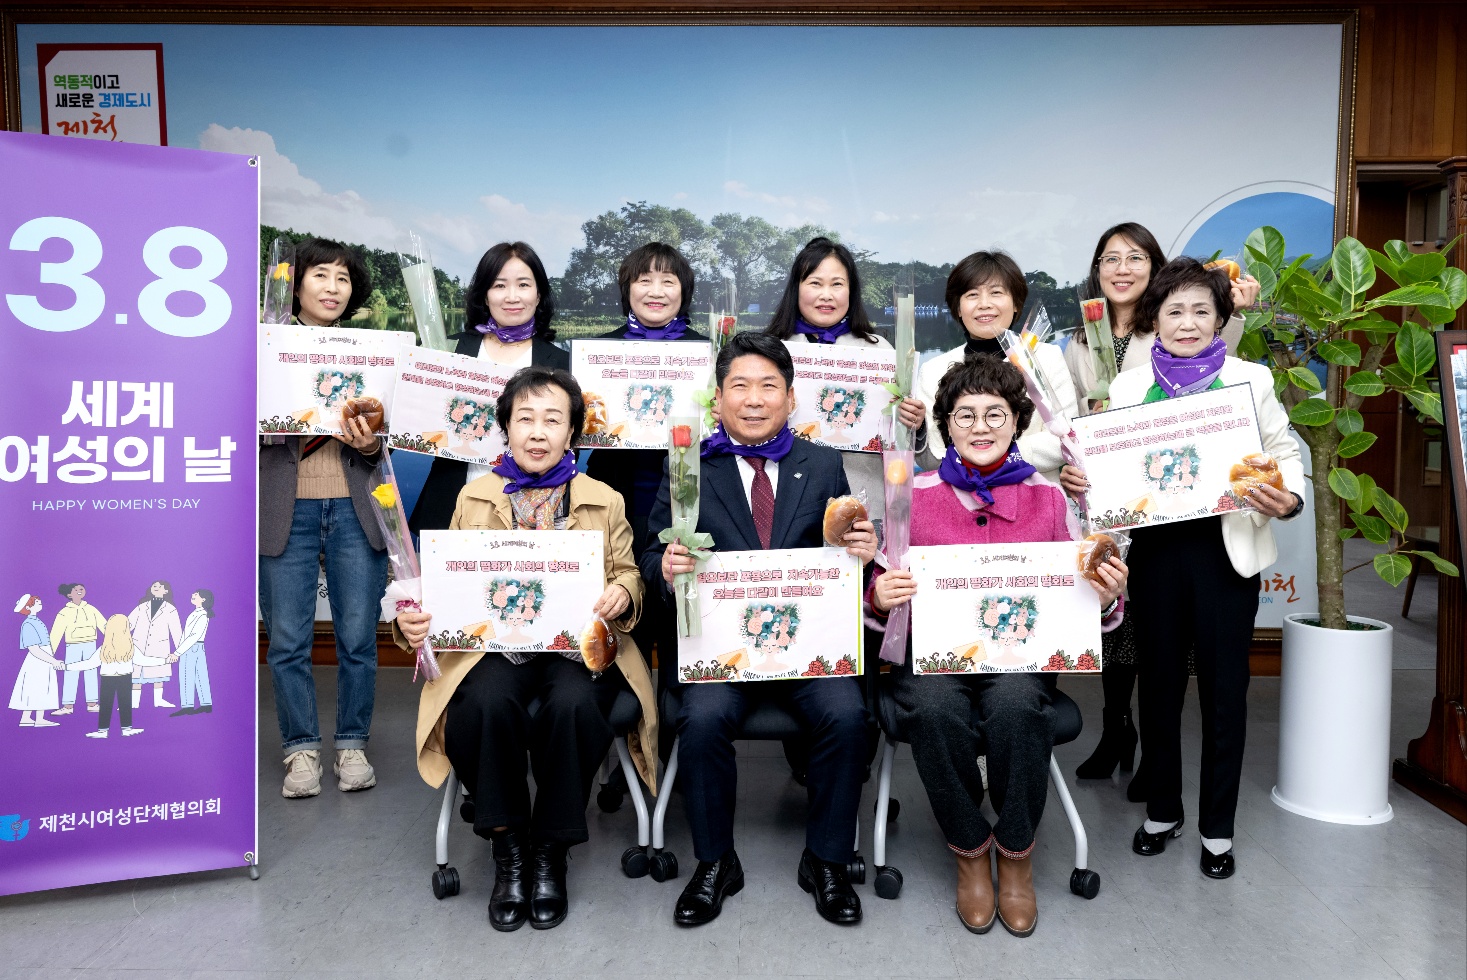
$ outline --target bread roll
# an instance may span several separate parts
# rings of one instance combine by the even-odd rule
[[[845,547],[844,536],[851,530],[856,522],[868,520],[868,512],[864,504],[855,496],[847,495],[829,499],[824,517],[824,539],[827,544],[837,547]]]
[[[375,397],[364,396],[356,398],[349,399],[344,403],[341,414],[344,428],[347,421],[359,417],[363,418],[373,433],[383,431],[385,419],[385,410],[381,401]]]
[[[1102,585],[1106,584],[1099,575],[1097,569],[1114,557],[1120,557],[1121,552],[1118,543],[1109,535],[1102,533],[1095,533],[1086,537],[1080,544],[1077,566],[1083,576]]]
[[[618,641],[615,633],[604,620],[598,616],[593,618],[582,631],[579,641],[579,646],[582,660],[591,671],[599,674],[610,667],[616,658]]]
[[[1267,484],[1281,491],[1285,490],[1285,485],[1275,460],[1268,453],[1254,453],[1246,456],[1238,463],[1233,464],[1230,470],[1229,477],[1232,492],[1240,498],[1245,498],[1251,489],[1260,484]]]
[[[1241,269],[1238,263],[1230,259],[1220,259],[1206,263],[1203,268],[1210,269],[1218,269],[1226,272],[1230,281],[1235,281],[1241,276]]]

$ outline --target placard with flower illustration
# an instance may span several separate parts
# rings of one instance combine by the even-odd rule
[[[572,650],[605,587],[603,535],[600,531],[465,530],[461,531],[425,531],[420,538],[424,609],[433,615],[429,643],[433,650],[523,652]]]
[[[884,414],[894,398],[896,371],[896,351],[888,347],[812,344],[801,340],[785,342],[794,361],[796,406],[788,424],[798,437],[820,444],[847,451],[881,452]]]
[[[291,325],[259,324],[257,412],[259,434],[329,435],[341,433],[341,410],[349,399],[371,397],[380,400],[385,410],[381,432],[390,431],[393,421],[393,400],[399,361],[415,342],[413,333],[353,328],[319,328]]]
[[[700,636],[678,639],[678,675],[682,682],[740,682],[812,677],[860,676],[862,669],[860,592],[862,581],[860,563],[841,549],[819,548],[715,553],[709,560],[699,563],[696,578],[702,622]]]
[[[586,408],[584,431],[579,448],[666,449],[670,418],[702,414],[695,396],[706,388],[712,365],[712,346],[705,341],[573,340],[570,368],[581,385]]]
[[[907,562],[917,582],[911,617],[913,670],[918,674],[966,674],[1008,672],[1098,672],[1101,668],[1100,598],[1079,572],[1077,542],[1043,542],[1035,543],[911,547]]]
[[[492,464],[507,448],[495,417],[497,399],[514,370],[484,359],[423,348],[406,351],[395,389],[392,432],[388,441],[392,448],[484,465]]]
[[[1089,519],[1096,529],[1118,529],[1201,518],[1248,508],[1229,480],[1231,468],[1249,454],[1261,452],[1261,443],[1250,386],[1244,383],[1136,406],[1113,409],[1073,420],[1073,427],[1091,489],[1087,495]]]

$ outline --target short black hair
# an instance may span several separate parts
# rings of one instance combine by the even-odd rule
[[[1215,334],[1221,330],[1234,311],[1230,280],[1223,269],[1206,269],[1201,262],[1194,258],[1183,256],[1166,263],[1160,270],[1154,273],[1137,305],[1135,319],[1136,329],[1154,330],[1161,309],[1169,297],[1179,291],[1196,286],[1203,287],[1211,292],[1218,318],[1215,327]]]
[[[1144,226],[1135,222],[1123,222],[1107,229],[1100,235],[1094,250],[1084,291],[1088,297],[1103,297],[1099,278],[1100,260],[1111,237],[1119,236],[1129,241],[1148,256],[1150,263],[1150,274],[1153,278],[1167,261],[1164,253],[1154,235]],[[1132,330],[1141,333],[1149,332],[1152,328],[1150,324],[1143,322],[1139,316],[1133,316]],[[1074,333],[1074,338],[1083,345],[1089,343],[1082,328]],[[1115,326],[1114,313],[1107,304],[1107,315],[1111,326]]]
[[[953,446],[953,440],[948,433],[947,422],[958,399],[967,394],[989,394],[1005,399],[1016,420],[1015,440],[1027,429],[1036,408],[1028,395],[1023,378],[1018,369],[1004,359],[990,354],[977,354],[955,363],[941,377],[933,408],[934,418],[946,446]]]
[[[518,258],[528,266],[534,280],[539,298],[534,316],[535,330],[534,336],[548,342],[555,340],[556,332],[551,326],[555,308],[549,281],[542,262],[532,247],[521,241],[498,243],[487,250],[479,261],[464,294],[466,330],[471,331],[473,327],[489,322],[490,318],[487,302],[488,291],[506,263],[512,258]]]
[[[849,292],[848,322],[851,334],[870,343],[877,343],[878,336],[871,324],[865,309],[860,278],[854,256],[845,245],[822,236],[810,240],[795,257],[782,295],[765,331],[782,340],[791,338],[795,333],[796,320],[799,316],[799,292],[801,283],[828,257],[834,256],[845,266]]]
[[[991,282],[996,282],[1009,290],[1014,302],[1014,319],[1017,319],[1027,300],[1028,286],[1021,269],[1008,254],[1000,250],[974,252],[960,260],[951,271],[946,282],[945,300],[953,319],[961,325],[960,302],[963,295],[970,290]]]
[[[70,592],[84,583],[74,582],[64,583],[59,585],[57,590],[60,595],[64,597],[69,597]]]
[[[691,309],[696,284],[694,270],[685,257],[674,247],[655,241],[642,246],[628,254],[621,264],[617,276],[620,293],[623,317],[629,315],[631,311],[629,291],[631,284],[645,274],[652,272],[670,272],[678,278],[681,286],[681,301],[677,316],[686,317]]]
[[[723,346],[718,355],[715,368],[717,386],[721,388],[734,360],[739,357],[750,355],[760,356],[774,363],[783,377],[787,387],[792,387],[794,378],[794,364],[788,349],[782,341],[769,332],[747,331],[732,336]]]
[[[568,371],[541,366],[529,366],[518,371],[510,377],[496,403],[495,410],[497,423],[507,442],[508,436],[507,428],[517,397],[528,392],[541,393],[550,387],[558,387],[567,394],[570,403],[571,447],[575,446],[582,438],[585,415],[585,404],[580,386],[575,377]]]
[[[370,272],[359,253],[336,241],[318,238],[310,238],[295,244],[295,288],[292,298],[292,314],[298,316],[300,312],[299,287],[307,271],[312,267],[340,262],[347,267],[352,287],[351,294],[342,310],[339,320],[349,320],[366,302],[372,290],[372,282]]]

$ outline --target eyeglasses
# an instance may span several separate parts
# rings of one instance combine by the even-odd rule
[[[984,424],[988,429],[995,430],[1004,426],[1010,417],[1009,413],[1000,408],[994,407],[986,411],[981,417]],[[971,428],[980,416],[971,410],[964,409],[949,415],[948,421],[959,428],[966,430]]]
[[[1113,272],[1123,264],[1128,268],[1141,269],[1150,265],[1150,257],[1140,252],[1133,252],[1123,257],[1117,254],[1111,253],[1100,256],[1099,266],[1109,272]]]

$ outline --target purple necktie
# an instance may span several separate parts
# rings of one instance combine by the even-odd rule
[[[751,509],[756,531],[763,549],[769,549],[771,544],[775,499],[771,481],[765,470],[766,459],[756,456],[743,457],[755,470],[751,491]]]

